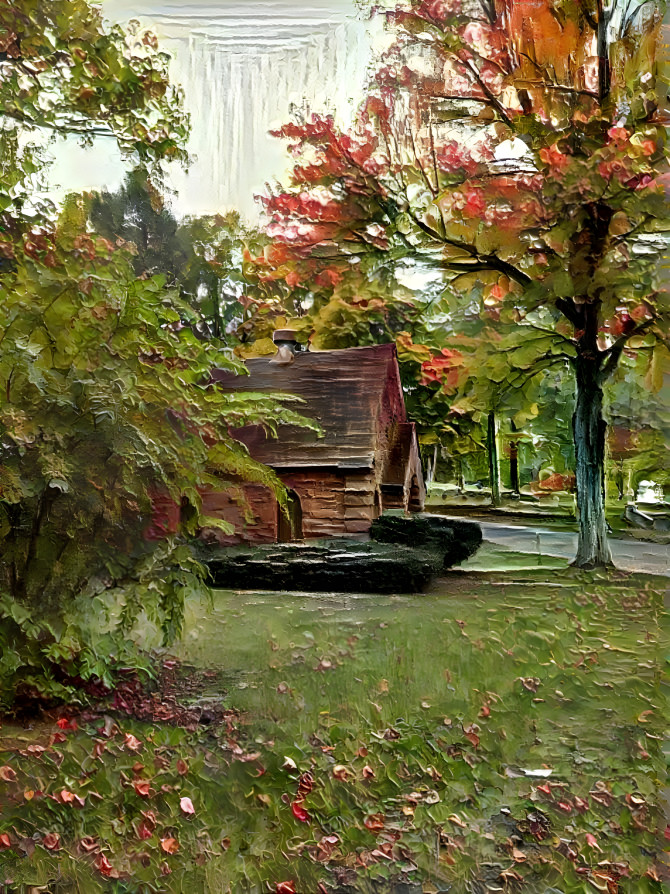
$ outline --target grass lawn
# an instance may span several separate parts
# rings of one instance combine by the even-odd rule
[[[662,891],[658,856],[665,825],[658,802],[666,774],[661,744],[668,715],[661,686],[664,578],[576,573],[559,560],[529,558],[490,549],[471,562],[467,573],[453,571],[423,596],[359,596],[216,592],[211,605],[189,605],[185,637],[174,654],[194,667],[217,670],[201,695],[205,706],[226,691],[225,705],[240,712],[215,729],[188,730],[108,716],[79,719],[79,728],[39,725],[32,730],[4,726],[0,765],[0,890],[14,891],[217,892],[279,894],[453,892],[524,891],[534,894]]]

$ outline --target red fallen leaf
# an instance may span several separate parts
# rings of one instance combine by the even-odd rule
[[[578,796],[574,796],[574,805],[576,809],[580,812],[584,812],[589,809],[589,803],[587,799],[584,799]]]
[[[142,840],[146,840],[152,837],[153,830],[147,822],[146,820],[141,820],[137,828],[137,835],[138,839]]]
[[[551,787],[549,783],[545,783],[537,786],[537,791],[541,792],[549,797],[553,797]]]
[[[368,765],[363,767],[362,774],[363,778],[369,779],[375,777],[375,772],[373,768]]]
[[[0,780],[8,782],[14,781],[16,778],[16,773],[14,769],[9,766],[5,765],[6,766],[0,766]]]
[[[165,876],[171,874],[172,870],[166,862],[165,862],[161,864],[161,874]]]
[[[480,728],[475,724],[471,724],[466,727],[463,727],[463,731],[465,736],[471,743],[475,748],[478,748],[480,743],[480,738],[477,734]]]
[[[376,832],[381,831],[384,827],[385,817],[381,814],[374,814],[364,818],[364,825],[369,831]]]
[[[97,858],[95,863],[96,867],[101,874],[105,876],[110,877],[113,871],[113,868],[104,854],[99,854]]]
[[[150,794],[150,782],[145,780],[134,780],[132,784],[134,789],[139,796],[144,798],[148,798]]]
[[[479,712],[479,717],[481,718],[485,718],[489,717],[491,712],[488,704],[483,704]]]
[[[88,853],[93,851],[98,848],[98,843],[94,837],[87,836],[79,840],[79,845],[81,849]]]
[[[125,733],[124,744],[128,749],[136,752],[141,750],[143,744],[135,736],[129,733]]]
[[[367,748],[364,746],[362,746],[357,750],[356,755],[360,757],[366,757],[369,753]]]
[[[189,769],[188,765],[186,761],[181,758],[177,760],[176,768],[177,766],[177,771],[179,775],[183,776],[187,774]]]
[[[67,738],[63,732],[56,732],[51,735],[50,740],[51,744],[55,744],[65,742]]]
[[[71,720],[64,717],[60,718],[56,721],[56,725],[62,730],[78,730],[78,725],[76,720]]]
[[[569,802],[559,801],[556,806],[563,811],[567,813],[571,813],[573,808],[573,807]]]
[[[587,844],[591,847],[601,852],[601,850],[594,835],[588,832],[585,837]]]
[[[301,822],[308,822],[310,819],[309,813],[303,808],[301,803],[297,801],[293,801],[291,804],[291,810],[294,817]]]
[[[179,848],[179,842],[175,838],[171,837],[167,837],[160,840],[160,844],[163,851],[169,854],[174,854],[178,852]]]
[[[7,849],[11,847],[11,840],[9,834],[5,833],[0,833],[0,850]]]
[[[195,810],[192,802],[189,797],[182,797],[180,800],[180,808],[182,812],[186,815],[195,815]]]
[[[47,849],[52,850],[56,850],[60,849],[60,835],[57,833],[48,833],[44,835],[41,844]]]
[[[231,839],[227,837],[225,837],[220,841],[220,845],[223,851],[227,851],[229,848],[231,844]]]
[[[291,879],[291,881],[279,882],[276,886],[275,890],[275,894],[297,894],[295,884]]]

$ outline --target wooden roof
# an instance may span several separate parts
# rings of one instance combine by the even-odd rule
[[[322,435],[292,426],[281,426],[278,439],[267,438],[259,426],[245,427],[234,434],[248,446],[253,457],[274,468],[309,467],[372,468],[381,430],[393,422],[405,422],[406,418],[394,344],[383,345],[319,352],[298,352],[292,365],[282,366],[271,363],[271,357],[256,358],[245,361],[250,375],[237,376],[227,371],[215,370],[212,378],[228,391],[256,391],[292,394],[304,398],[305,404],[294,406],[297,411],[318,421],[324,431]]]

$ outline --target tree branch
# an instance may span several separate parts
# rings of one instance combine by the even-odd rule
[[[598,379],[601,384],[607,380],[615,371],[627,343],[630,339],[641,334],[646,331],[657,322],[657,317],[653,317],[646,320],[634,328],[631,332],[622,334],[612,345],[601,353],[601,357],[607,357],[607,360],[600,370]]]

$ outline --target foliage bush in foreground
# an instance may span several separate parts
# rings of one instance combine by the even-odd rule
[[[2,702],[7,705],[16,686],[27,687],[49,678],[51,694],[64,693],[54,674],[60,667],[67,677],[104,678],[107,652],[98,657],[88,651],[79,628],[69,617],[74,604],[111,590],[117,595],[119,630],[127,632],[141,611],[157,623],[168,642],[179,632],[184,595],[200,585],[200,572],[181,536],[195,534],[200,526],[218,524],[201,516],[201,489],[230,487],[249,477],[277,487],[273,473],[251,460],[245,448],[230,436],[230,428],[262,422],[268,429],[299,418],[271,395],[227,395],[207,383],[213,366],[244,369],[213,343],[200,341],[181,321],[178,297],[164,288],[162,277],[135,280],[126,251],[86,232],[81,219],[82,208],[73,200],[54,231],[32,229],[26,237],[25,252],[16,256],[13,271],[0,281],[0,554]],[[180,524],[165,525],[158,542],[144,537],[159,497],[168,506],[182,507]],[[86,617],[80,603],[76,616]]]

